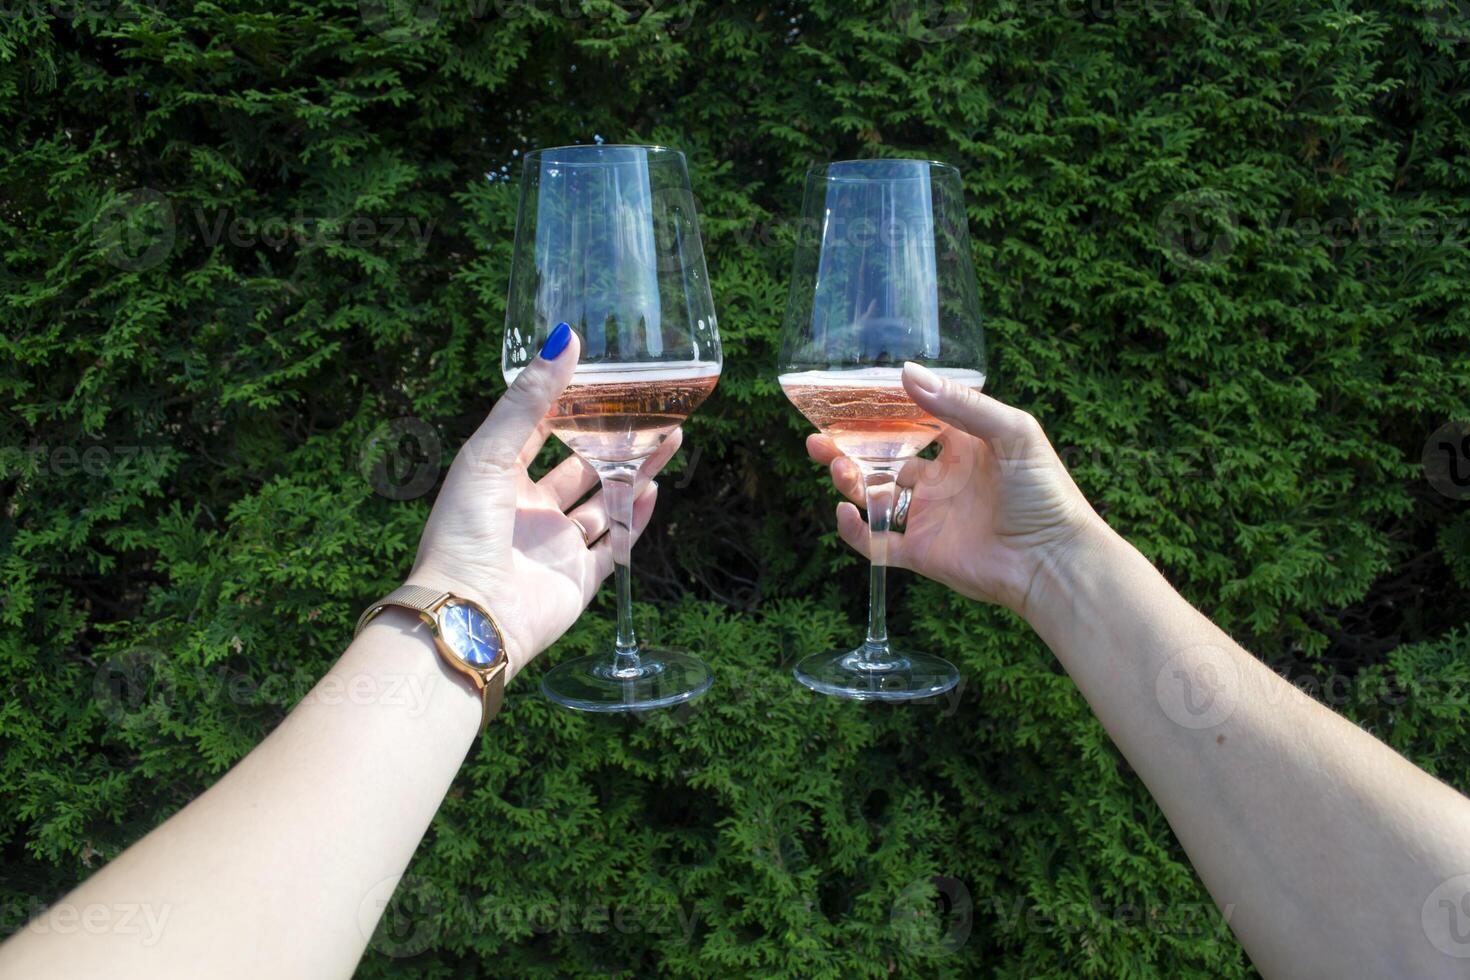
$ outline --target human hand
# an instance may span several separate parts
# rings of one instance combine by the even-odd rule
[[[917,404],[946,425],[937,438],[942,450],[936,460],[911,459],[900,472],[897,483],[914,489],[904,532],[889,534],[887,563],[916,571],[970,597],[997,602],[1025,615],[1027,598],[1039,571],[1050,563],[1064,561],[1083,531],[1102,523],[1074,483],[1034,417],[912,363],[905,366],[902,378],[905,389]],[[856,463],[841,453],[829,437],[814,434],[807,439],[807,450],[814,460],[829,466],[835,486],[852,501],[837,505],[838,528],[843,540],[865,556],[871,556],[870,530],[856,506],[865,504],[865,480]]]
[[[458,453],[428,519],[408,583],[451,592],[479,602],[493,615],[504,636],[512,676],[570,627],[614,568],[609,515],[600,490],[578,507],[577,502],[599,482],[593,469],[574,454],[536,482],[526,472],[550,432],[542,420],[572,377],[581,346],[573,333],[564,350],[548,359],[548,348],[520,373],[480,427]],[[634,541],[650,520],[658,487],[652,480],[681,445],[682,430],[676,429],[641,467],[635,489],[632,531]]]

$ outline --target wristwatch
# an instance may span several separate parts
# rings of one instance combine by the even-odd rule
[[[452,669],[469,678],[482,699],[482,730],[501,708],[508,662],[503,634],[492,616],[479,604],[451,593],[413,585],[403,585],[367,608],[358,620],[354,637],[388,606],[398,606],[413,610],[429,626],[439,655]]]

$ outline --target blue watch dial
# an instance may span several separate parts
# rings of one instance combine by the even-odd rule
[[[439,626],[442,637],[451,650],[464,662],[477,667],[492,666],[502,653],[500,639],[494,626],[488,618],[473,607],[461,603],[451,602],[440,611]]]

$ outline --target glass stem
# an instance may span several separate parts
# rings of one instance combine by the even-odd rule
[[[617,610],[617,631],[611,668],[614,677],[635,677],[641,669],[638,644],[632,623],[631,577],[630,564],[635,493],[638,471],[638,462],[598,468],[609,520],[610,545],[613,551]]]
[[[868,624],[865,642],[865,658],[869,661],[886,662],[891,657],[886,622],[886,578],[889,529],[897,490],[896,473],[886,469],[865,472],[867,512],[870,531],[870,594]]]

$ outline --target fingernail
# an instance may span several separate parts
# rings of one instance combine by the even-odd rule
[[[904,366],[904,372],[912,383],[924,391],[932,395],[936,395],[940,392],[943,383],[941,378],[928,368],[914,362],[906,362]]]
[[[571,327],[567,322],[563,321],[556,326],[547,338],[539,352],[539,356],[546,360],[554,360],[564,351],[568,344],[572,333]]]

